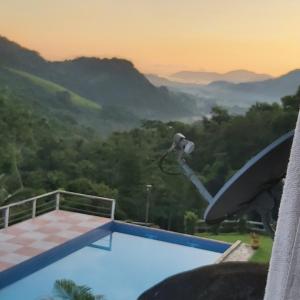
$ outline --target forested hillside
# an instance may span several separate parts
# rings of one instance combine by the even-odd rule
[[[60,117],[63,113],[83,124],[90,126],[102,133],[115,130],[126,129],[136,126],[140,119],[150,119],[171,120],[200,114],[192,97],[179,93],[170,92],[167,88],[154,86],[138,71],[130,61],[116,58],[108,59],[103,59],[92,57],[82,57],[71,60],[53,62],[45,60],[36,52],[25,48],[5,38],[0,36],[0,88],[5,88],[27,98],[34,99],[35,103],[46,112],[50,106],[51,112]],[[108,114],[98,112],[101,106]]]
[[[26,72],[8,68],[0,68],[0,90],[6,94],[14,95],[15,100],[26,106],[35,113],[46,118],[55,119],[59,122],[70,123],[76,125],[80,125],[91,128],[101,134],[106,135],[114,131],[126,130],[139,125],[140,121],[135,115],[125,110],[121,110],[111,106],[102,106],[63,87],[50,81],[45,80]]]
[[[145,214],[146,184],[152,184],[150,220],[163,227],[182,230],[184,212],[191,209],[200,215],[205,205],[189,182],[181,176],[167,176],[158,169],[158,160],[171,143],[174,133],[181,132],[196,143],[196,149],[191,158],[191,164],[201,177],[213,195],[228,178],[256,153],[273,140],[294,127],[300,102],[300,91],[295,95],[282,98],[282,104],[271,104],[259,103],[251,107],[245,116],[230,116],[226,110],[219,107],[213,109],[211,118],[189,125],[178,122],[145,121],[141,127],[127,132],[116,132],[102,140],[97,133],[70,122],[62,122],[58,119],[41,116],[32,111],[26,103],[21,103],[17,96],[5,90],[0,90],[0,177],[2,202],[6,195],[15,191],[20,191],[11,201],[58,188],[63,188],[77,192],[117,197],[117,218],[143,221]],[[177,171],[175,162],[169,161],[167,168]]]

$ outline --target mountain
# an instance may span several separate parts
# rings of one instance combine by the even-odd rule
[[[52,82],[33,75],[23,71],[19,71],[15,69],[8,68],[7,70],[12,73],[10,74],[13,75],[17,75],[26,79],[36,86],[37,87],[39,87],[48,92],[54,96],[61,95],[61,99],[64,94],[65,98],[69,96],[69,102],[73,104],[75,106],[93,109],[98,110],[102,109],[100,105],[86,98],[82,97],[75,93],[59,85]]]
[[[38,52],[27,49],[14,42],[11,41],[4,37],[0,36],[0,66],[9,66],[21,70],[25,69],[33,73],[37,71],[47,67],[47,63],[38,53]]]
[[[227,108],[230,112],[241,113],[245,111],[253,104],[257,102],[269,102],[280,101],[280,98],[286,95],[295,93],[300,83],[300,70],[295,70],[280,77],[251,82],[236,83],[223,79],[226,77],[232,80],[239,78],[257,79],[261,76],[268,77],[268,75],[254,73],[241,70],[221,74],[222,80],[214,81],[207,84],[203,84],[184,82],[170,77],[166,78],[151,74],[146,77],[136,69],[130,61],[116,58],[108,59],[101,59],[93,57],[81,57],[70,60],[52,62],[44,59],[35,51],[29,50],[0,36],[0,89],[16,94],[19,100],[25,102],[41,114],[91,127],[102,133],[107,134],[114,130],[126,130],[138,125],[142,119],[174,120],[194,120],[208,113],[214,105],[221,105]],[[211,79],[218,73],[194,72],[204,74]]]
[[[193,100],[187,96],[171,92],[165,87],[155,87],[136,69],[132,63],[126,60],[117,58],[109,59],[101,59],[93,57],[82,57],[71,60],[52,62],[45,60],[36,52],[25,48],[0,36],[0,69],[13,70],[15,75],[25,77],[40,88],[42,86],[49,91],[49,87],[60,90],[65,89],[71,95],[71,99],[84,99],[86,105],[93,103],[95,107],[110,108],[120,116],[124,111],[127,116],[132,115],[131,119],[160,119],[164,120],[175,119],[188,116],[194,114],[196,106]],[[12,85],[11,88],[16,88]],[[11,85],[13,80],[10,81]]]
[[[92,128],[104,135],[108,134],[112,131],[129,129],[134,126],[138,126],[140,122],[136,116],[128,112],[107,106],[102,106],[67,89],[59,85],[26,72],[17,70],[12,68],[0,67],[0,95],[6,95],[10,98],[12,97],[23,105],[27,106],[29,110],[34,111],[36,114],[46,118],[55,119],[60,122]]]
[[[222,100],[223,101],[230,101],[233,103],[239,103],[248,107],[256,102],[279,102],[282,97],[286,95],[293,94],[297,91],[300,85],[300,70],[296,69],[288,73],[273,79],[266,80],[255,82],[241,83],[237,84],[225,82],[215,82],[207,85],[205,89],[207,93],[210,93],[210,95]]]
[[[208,72],[200,71],[202,72],[190,71],[181,71],[170,75],[171,78],[186,82],[192,83],[207,84],[211,82],[218,81],[225,81],[237,83],[244,82],[250,82],[257,81],[266,80],[271,78],[271,76],[267,74],[260,74],[246,70],[234,70],[229,72],[223,73],[212,72]]]
[[[209,97],[209,93],[206,90],[206,85],[193,83],[187,83],[169,79],[171,78],[167,78],[154,74],[146,74],[147,79],[154,85],[158,87],[162,87],[164,86],[168,88],[168,89],[177,93],[182,93],[194,96],[198,105],[202,102],[204,102],[206,107],[208,104],[205,100],[206,97]],[[208,108],[208,113],[210,110],[210,108]]]
[[[191,91],[199,91],[199,88],[203,87],[204,88],[207,86],[193,83],[187,83],[179,81],[174,80],[153,74],[145,74],[146,78],[154,85],[158,87],[162,87],[164,86],[168,88],[169,90],[191,94],[192,94]]]
[[[206,102],[206,106],[221,105],[225,107],[232,113],[240,113],[244,112],[252,105],[257,102],[279,102],[282,97],[296,92],[300,84],[300,70],[296,69],[279,77],[261,81],[240,83],[234,83],[226,81],[215,81],[205,85],[204,84],[186,83],[168,79],[154,75],[148,75],[148,79],[154,84],[159,86],[163,85],[167,86],[170,90],[179,91],[192,95],[200,105]]]
[[[158,86],[170,86],[177,87],[183,86],[186,84],[179,81],[176,81],[168,79],[164,77],[160,76],[156,74],[145,74],[146,77],[153,85]],[[190,85],[192,85],[191,83]]]
[[[87,97],[102,105],[112,105],[127,109],[142,118],[151,119],[156,118],[163,119],[174,118],[191,114],[194,107],[192,107],[192,101],[188,101],[184,98],[171,92],[167,89],[163,87],[156,87],[149,82],[129,61],[118,59],[103,59],[82,57],[74,60],[53,63],[57,71],[51,79],[73,90],[78,93]]]
[[[257,82],[249,83],[242,83],[235,85],[233,85],[229,88],[242,92],[249,93],[253,93],[253,92],[270,97],[274,97],[274,100],[279,100],[279,98],[288,94],[294,94],[298,88],[300,84],[300,69],[296,69],[288,73],[276,78]]]

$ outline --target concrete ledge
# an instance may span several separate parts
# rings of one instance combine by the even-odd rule
[[[222,256],[216,261],[216,263],[240,261],[239,262],[247,261],[251,258],[254,253],[254,251],[251,247],[251,246],[238,240],[228,249],[224,252]]]
[[[225,261],[225,259],[229,256],[240,246],[241,242],[242,241],[238,240],[228,248],[217,260],[216,263],[220,263]]]

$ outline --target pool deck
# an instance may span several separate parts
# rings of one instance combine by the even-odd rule
[[[216,262],[217,263],[230,262],[238,261],[240,262],[245,261],[243,262],[249,261],[252,256],[253,256],[254,252],[250,245],[243,243],[239,240],[238,240],[226,251],[223,254]]]
[[[33,219],[27,220],[0,230],[0,272],[1,272],[24,261],[73,239],[111,221],[112,219],[61,210],[55,210],[37,217]]]

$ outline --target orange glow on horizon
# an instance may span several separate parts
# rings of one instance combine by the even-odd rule
[[[51,60],[58,60],[80,56],[117,57],[129,59],[142,71],[148,73],[168,74],[182,70],[202,70],[224,72],[236,69],[246,69],[260,73],[267,73],[277,76],[300,67],[300,37],[298,33],[299,22],[300,0],[254,0],[250,2],[246,0],[188,0],[184,2],[179,0],[109,0],[53,0],[35,1],[3,0],[1,4],[0,19],[0,34],[24,46],[37,51],[45,58]]]

